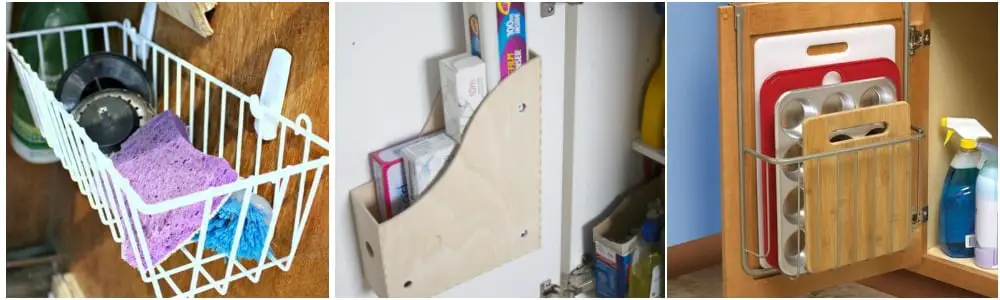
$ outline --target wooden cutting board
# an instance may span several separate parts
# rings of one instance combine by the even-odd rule
[[[908,245],[913,177],[911,158],[911,143],[906,142],[811,160],[804,162],[806,256],[808,272],[822,272],[902,250]],[[823,153],[903,138],[910,135],[910,114],[908,102],[897,102],[889,104],[830,114],[808,119],[803,123],[803,155]],[[884,123],[886,129],[883,133],[854,137],[849,140],[830,142],[834,131],[874,123]]]

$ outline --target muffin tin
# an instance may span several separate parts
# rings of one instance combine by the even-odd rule
[[[806,119],[821,115],[860,108],[891,103],[897,100],[895,84],[885,76],[875,78],[789,91],[781,95],[775,106],[775,139],[776,159],[793,159],[802,155],[802,124]],[[806,273],[805,245],[808,234],[803,230],[807,216],[804,211],[805,187],[809,179],[804,177],[801,163],[778,166],[776,190],[779,197],[776,204],[780,217],[776,218],[779,241],[779,270],[788,275],[797,275]],[[833,140],[843,140],[866,135],[876,134],[884,130],[884,124],[872,124],[836,131],[829,138]]]

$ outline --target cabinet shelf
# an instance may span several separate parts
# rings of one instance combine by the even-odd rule
[[[665,164],[665,148],[657,149],[652,147],[644,143],[638,138],[632,141],[632,149],[642,155],[649,158],[654,160],[661,164]]]
[[[959,265],[963,269],[967,269],[967,271],[974,273],[981,273],[987,276],[992,276],[995,281],[998,275],[998,270],[993,270],[983,269],[975,265],[972,258],[953,258],[949,257],[942,252],[939,247],[933,247],[928,250],[927,255],[932,257],[937,258],[954,265]]]
[[[923,259],[923,263],[911,270],[924,276],[980,294],[994,299],[997,295],[997,284],[998,274],[997,270],[988,270],[977,267],[971,259],[957,259],[946,256],[937,246],[928,249]]]

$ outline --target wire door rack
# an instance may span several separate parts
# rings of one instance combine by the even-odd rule
[[[135,266],[144,282],[150,283],[157,297],[191,297],[213,289],[222,294],[226,293],[230,283],[244,277],[257,284],[264,270],[275,267],[288,272],[298,250],[309,214],[326,169],[331,164],[329,143],[314,133],[309,116],[300,113],[293,121],[265,108],[257,95],[248,96],[137,33],[128,19],[121,22],[105,22],[9,34],[7,47],[37,127],[101,220],[109,228],[112,238],[135,257]],[[130,58],[143,68],[150,79],[159,100],[155,111],[173,111],[186,122],[189,140],[204,153],[224,158],[237,173],[237,181],[153,204],[146,203],[95,143],[55,97],[43,77],[28,64],[14,45],[37,47],[40,58],[39,69],[45,70],[43,39],[50,40],[57,36],[64,71],[75,62],[67,60],[68,54],[78,57],[95,52],[113,52]],[[140,218],[168,213],[179,208],[202,207],[203,211],[198,233],[206,232],[212,213],[212,199],[228,196],[245,191],[229,253],[213,253],[205,247],[207,234],[198,234],[159,262],[153,260]],[[236,258],[246,221],[250,194],[258,194],[273,207],[262,241],[265,249],[255,261]],[[279,135],[276,142],[265,142],[251,130],[253,120],[247,116],[277,120]],[[68,53],[67,40],[82,39],[82,53]]]
[[[820,234],[806,232],[805,220],[809,214],[805,210],[803,202],[812,201],[805,196],[802,186],[809,183],[819,186],[819,182],[837,180],[837,207],[841,206],[844,198],[848,201],[872,203],[875,198],[857,194],[853,191],[860,185],[855,175],[852,181],[840,181],[843,177],[851,178],[848,173],[856,173],[857,167],[842,170],[841,159],[857,162],[862,156],[894,160],[897,147],[907,145],[911,150],[906,158],[912,163],[900,171],[895,165],[877,174],[891,176],[903,176],[906,187],[876,187],[877,193],[886,193],[890,198],[905,197],[908,205],[895,206],[880,212],[878,218],[885,220],[898,220],[901,215],[907,216],[908,229],[901,238],[908,242],[926,216],[925,195],[920,194],[922,190],[920,142],[926,137],[923,129],[911,125],[908,136],[879,141],[839,150],[805,155],[766,155],[747,145],[744,127],[744,109],[737,113],[739,158],[739,194],[741,261],[744,272],[753,277],[758,278],[783,274],[793,279],[810,272],[806,266],[806,242],[820,235],[837,235],[837,242],[827,246],[857,257],[859,249],[840,250],[850,247],[839,242],[842,226],[836,225],[825,229]],[[766,201],[772,187],[765,184],[756,187],[752,174],[772,175],[786,181],[782,174],[791,170],[801,175],[803,166],[836,160],[835,168],[816,172],[812,178],[799,177],[790,181],[792,192],[783,195],[780,190],[776,193],[775,214],[765,208],[755,212],[748,203],[761,196]],[[766,234],[748,226],[747,214],[754,215],[790,226],[783,230],[779,228],[777,235],[778,247],[754,247],[749,237]],[[734,8],[736,33],[737,99],[737,107],[743,108],[745,96],[743,66],[743,7],[737,4]],[[908,92],[909,78],[909,56],[905,56],[900,63],[903,67],[901,94]],[[779,265],[765,266],[762,262],[758,267],[751,263],[768,257],[779,251]],[[838,207],[835,224],[857,221],[851,211],[841,213]],[[836,269],[858,261],[841,259],[838,252],[836,260],[830,267]],[[889,251],[879,250],[875,256],[882,256],[899,250],[898,243],[888,247],[895,249]],[[909,4],[903,3],[904,24],[909,24]],[[909,45],[910,35],[904,34],[904,45]],[[897,188],[905,193],[891,194]],[[751,188],[760,189],[756,197]],[[868,226],[873,224],[852,225],[851,227]],[[747,233],[758,232],[752,236]],[[854,239],[859,237],[855,232]]]

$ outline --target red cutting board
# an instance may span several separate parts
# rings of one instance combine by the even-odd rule
[[[905,99],[900,88],[899,69],[893,61],[887,58],[877,58],[864,60],[796,69],[779,71],[771,74],[761,85],[760,93],[758,134],[759,140],[757,148],[763,154],[771,157],[775,157],[774,117],[775,105],[780,96],[786,92],[792,90],[821,86],[824,76],[831,71],[837,72],[841,78],[841,82],[847,82],[881,77],[885,77],[891,80],[897,89],[897,99]],[[763,213],[759,218],[766,226],[764,251],[767,255],[766,260],[770,266],[777,268],[778,264],[778,254],[777,219],[778,215],[775,176],[775,166],[759,161],[759,167],[765,170],[762,174],[767,180],[765,187],[761,187],[762,191],[766,191]]]

